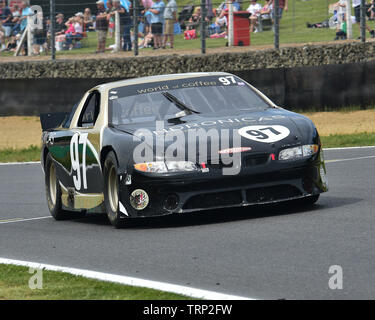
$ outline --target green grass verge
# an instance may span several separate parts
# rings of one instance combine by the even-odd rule
[[[363,146],[375,146],[375,133],[360,133],[358,134],[337,135],[323,136],[321,138],[322,144],[324,148],[342,147]]]
[[[72,300],[108,300],[179,300],[192,299],[181,295],[155,290],[95,280],[60,272],[48,271],[43,270],[43,288],[31,290],[29,287],[29,280],[33,275],[28,272],[30,268],[10,265],[0,265],[0,300],[12,300],[16,299],[25,300],[33,299],[52,300],[63,300],[67,299]]]
[[[22,149],[15,149],[9,148],[0,150],[0,162],[18,162],[35,161],[39,161],[40,159],[41,150],[40,147],[34,146],[30,146],[30,147]]]
[[[360,133],[358,134],[336,135],[325,136],[321,136],[322,144],[324,148],[343,147],[362,146],[371,146],[375,145],[375,133]],[[0,163],[11,162],[40,161],[40,148],[35,146],[30,147],[25,149],[16,150],[18,149],[6,149],[0,150]]]

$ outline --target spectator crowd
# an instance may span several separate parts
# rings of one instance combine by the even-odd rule
[[[196,38],[201,34],[202,10],[201,6],[187,5],[179,8],[175,0],[137,0],[138,8],[134,8],[134,0],[100,0],[93,4],[96,8],[93,13],[90,8],[83,9],[78,3],[73,6],[80,7],[82,11],[66,16],[62,13],[57,13],[54,17],[55,47],[57,51],[80,49],[84,44],[89,32],[96,33],[97,41],[96,53],[103,53],[107,51],[131,51],[134,47],[134,41],[138,38],[138,49],[151,47],[155,50],[168,48],[174,48],[174,35],[183,33],[186,40]],[[32,54],[37,55],[44,51],[48,52],[51,48],[51,18],[31,6],[28,0],[0,0],[0,51],[13,51],[20,50],[21,54],[27,54],[27,37],[22,37],[30,20],[32,27]],[[262,31],[266,25],[271,29],[275,20],[274,0],[233,0],[233,11],[247,11],[249,15],[249,33]],[[207,37],[214,38],[227,37],[228,15],[228,0],[224,1],[214,8],[212,0],[206,0],[206,8],[205,22],[206,28],[205,33]],[[346,0],[339,0],[335,5],[335,13],[337,17],[337,39],[346,38],[346,27],[344,19],[343,20]],[[115,34],[117,16],[119,20],[119,27],[121,35],[121,41],[107,46],[108,39],[113,38]],[[279,17],[282,18],[284,12],[288,11],[288,0],[279,0]],[[370,20],[375,19],[375,0],[372,1],[367,10]],[[355,15],[354,22],[359,23],[359,6],[360,0],[353,0]],[[134,17],[135,13],[138,21],[138,33],[136,38],[134,32]],[[375,32],[366,26],[372,37],[375,37]],[[308,24],[308,27],[314,27],[320,24]]]

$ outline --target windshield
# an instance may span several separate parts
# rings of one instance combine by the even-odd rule
[[[244,111],[254,111],[263,110],[271,106],[250,87],[239,78],[234,76],[212,76],[210,77],[204,77],[157,82],[135,85],[121,87],[110,90],[109,97],[109,109],[111,122],[115,125],[134,123],[152,122],[159,120],[167,120],[172,118],[184,116],[193,112],[208,115],[229,114],[233,114]],[[183,108],[190,112],[181,114]]]

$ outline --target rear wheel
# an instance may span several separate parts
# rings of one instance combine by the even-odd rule
[[[119,178],[117,174],[118,165],[116,155],[111,151],[107,156],[104,163],[104,191],[105,205],[108,218],[113,226],[119,228],[122,224],[120,220],[119,205]]]
[[[53,218],[57,220],[61,220],[67,217],[66,216],[67,212],[62,209],[61,194],[61,189],[57,178],[56,171],[56,165],[52,159],[51,155],[49,153],[46,158],[45,171],[45,181],[46,195],[48,207],[51,214]]]

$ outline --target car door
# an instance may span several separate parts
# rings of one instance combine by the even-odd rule
[[[88,96],[79,116],[76,126],[77,127],[71,128],[72,134],[69,146],[70,151],[71,173],[71,185],[77,193],[86,194],[98,194],[102,193],[102,179],[100,161],[100,134],[101,124],[97,122],[98,117],[101,110],[100,107],[101,96],[99,91],[93,90]]]

